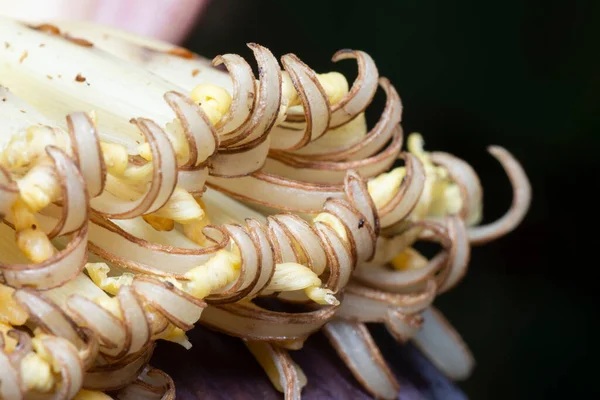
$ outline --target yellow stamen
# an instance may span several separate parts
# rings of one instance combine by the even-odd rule
[[[185,348],[190,349],[192,345],[187,336],[185,332],[181,329],[174,326],[173,324],[169,324],[166,330],[157,335],[155,339],[161,339],[173,342],[179,344]]]
[[[222,87],[207,83],[203,83],[196,86],[192,91],[190,97],[195,103],[199,104],[213,125],[216,125],[227,112],[231,105],[232,99],[230,94],[224,89]]]
[[[41,162],[34,167],[21,179],[17,182],[22,200],[28,205],[32,212],[37,212],[59,198],[61,193],[61,188],[59,184],[52,165],[48,162]]]
[[[220,250],[210,259],[203,265],[192,269],[185,274],[185,278],[190,279],[185,284],[185,290],[194,296],[201,299],[209,295],[214,291],[222,288],[232,282],[238,277],[241,264],[241,258],[234,253],[226,250]]]
[[[129,156],[125,147],[121,145],[110,143],[105,142],[101,142],[101,148],[108,174],[109,173],[116,176],[122,176],[128,166],[129,162]]]
[[[28,317],[27,313],[13,298],[14,289],[10,287],[0,284],[0,324],[3,323],[13,325],[23,325],[26,321]]]
[[[165,205],[154,213],[152,215],[159,217],[171,219],[179,223],[184,224],[192,223],[200,220],[204,217],[205,213],[201,206],[197,202],[195,198],[188,192],[181,188],[177,187]]]
[[[108,273],[110,272],[110,268],[104,263],[87,263],[85,267],[88,274],[94,283],[103,290],[113,295],[117,294],[121,285],[131,285],[134,275],[130,273],[123,273],[122,275],[113,277],[108,277]]]
[[[47,393],[51,391],[55,384],[54,376],[51,364],[51,360],[39,343],[38,338],[33,338],[32,343],[36,352],[31,352],[24,357],[20,365],[20,371],[24,387],[29,391]]]
[[[41,156],[45,156],[45,147],[49,145],[56,145],[64,149],[69,149],[68,140],[65,135],[49,127],[33,125],[20,134],[17,134],[12,137],[4,151],[0,153],[0,165],[10,169],[14,169],[26,167],[33,163]]]
[[[202,231],[204,227],[205,227],[211,223],[209,218],[204,204],[201,199],[197,198],[196,201],[199,206],[204,212],[204,214],[202,218],[197,219],[190,223],[184,225],[184,234],[190,239],[196,243],[200,245],[205,245],[207,241],[206,237]]]
[[[271,281],[262,294],[268,294],[276,292],[303,290],[309,298],[319,304],[339,305],[339,301],[335,297],[332,291],[328,289],[321,288],[322,283],[319,277],[309,268],[300,264],[294,263],[282,263],[277,265]]]
[[[51,257],[55,252],[55,248],[47,236],[38,226],[36,218],[28,206],[20,199],[13,204],[11,209],[13,216],[14,223],[16,231],[16,237],[17,245],[23,254],[31,261],[35,263],[41,262]]]
[[[331,214],[327,213],[320,213],[314,218],[313,222],[322,222],[330,226],[343,240],[347,242],[348,240],[346,229],[342,222],[338,218]]]
[[[377,209],[383,208],[394,197],[398,190],[406,173],[406,169],[403,167],[398,167],[387,173],[383,173],[369,181],[367,185],[369,193],[373,200]]]
[[[330,105],[334,105],[340,101],[348,94],[349,90],[348,82],[345,77],[341,74],[337,72],[328,72],[330,73],[319,74],[317,77],[322,86],[326,93],[329,99]]]
[[[170,219],[156,216],[154,215],[144,215],[143,217],[144,221],[151,225],[155,229],[159,231],[170,231],[174,229],[174,221]]]
[[[331,72],[316,75],[327,96],[331,105],[334,105],[343,99],[349,91],[348,83],[344,75],[337,72]],[[282,74],[282,97],[287,100],[288,107],[293,107],[301,104],[299,97],[288,73],[284,71]]]
[[[427,259],[415,250],[411,248],[407,248],[402,252],[397,255],[391,262],[391,265],[396,269],[402,271],[420,268],[426,265],[428,261]]]

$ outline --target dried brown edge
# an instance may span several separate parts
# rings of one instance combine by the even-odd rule
[[[514,156],[505,149],[499,146],[490,146],[488,150],[501,164],[509,178],[512,186],[513,194],[512,204],[508,211],[496,221],[488,224],[467,229],[471,245],[480,245],[496,239],[512,231],[522,220],[525,216],[530,205],[532,188],[528,178],[522,166]]]
[[[386,103],[378,121],[374,127],[359,142],[342,149],[337,149],[327,153],[300,155],[294,154],[290,156],[302,159],[333,161],[347,159],[363,149],[385,132],[389,125],[394,119],[395,106],[398,102],[400,116],[399,120],[401,120],[402,104],[399,96],[395,89],[388,79],[383,77],[379,79],[379,84],[384,90],[387,96]],[[385,141],[380,147],[376,148],[372,154],[375,154],[385,146]],[[275,155],[278,151],[271,152]]]
[[[49,268],[69,255],[74,251],[75,251],[87,235],[88,226],[85,226],[79,230],[75,236],[67,245],[64,249],[54,254],[49,258],[40,263],[32,264],[4,264],[0,262],[0,282],[4,282],[5,280],[2,270],[18,271],[37,270]],[[53,288],[61,286],[65,283],[73,279],[82,271],[86,261],[85,257],[80,266],[74,269],[73,274],[63,281],[51,287],[45,288],[36,288],[36,290],[49,290]],[[5,222],[9,226],[14,229],[14,226]]]
[[[186,96],[175,91],[172,91],[165,93],[164,98],[167,103],[174,111],[184,131],[187,141],[189,149],[189,157],[187,162],[178,169],[184,168],[188,169],[198,167],[198,154],[196,141],[192,133],[187,119],[179,106],[169,98],[169,95],[177,96],[184,102],[191,106],[204,121],[208,127],[215,141],[215,149],[211,155],[217,151],[219,139],[215,129],[208,119],[206,115],[198,105],[193,102]],[[207,160],[201,160],[202,163]]]
[[[297,144],[285,150],[287,151],[302,148],[311,141],[320,137],[327,132],[327,128],[313,139],[312,136],[312,118],[313,112],[322,110],[313,110],[307,96],[304,86],[300,84],[299,76],[292,64],[296,64],[306,75],[309,80],[313,83],[327,105],[326,116],[327,122],[326,126],[329,126],[331,118],[331,106],[327,95],[312,69],[302,61],[294,54],[288,54],[281,57],[281,62],[284,68],[288,73],[302,104],[304,112],[304,119],[306,123],[303,136]]]
[[[325,306],[315,311],[311,311],[303,313],[287,313],[270,311],[254,305],[250,307],[243,304],[236,304],[218,305],[213,307],[231,314],[245,318],[251,318],[258,321],[273,322],[278,323],[283,325],[290,324],[302,325],[312,323],[320,323],[325,324],[328,320],[332,318],[337,310],[338,306]],[[273,342],[288,341],[292,339],[304,339],[309,335],[321,329],[316,327],[306,334],[295,336],[262,336],[247,334],[240,335],[222,328],[205,320],[200,320],[200,323],[222,333],[243,338],[241,339]]]
[[[61,190],[61,200],[63,212],[61,214],[60,220],[50,233],[47,234],[48,238],[51,239],[58,235],[64,227],[69,211],[69,199],[66,178],[66,173],[64,173],[63,167],[59,166],[60,162],[57,162],[55,153],[59,153],[59,157],[64,157],[64,162],[69,163],[74,161],[63,151],[59,148],[54,146],[47,146],[46,151],[48,155],[53,161],[55,170],[59,179],[58,180]],[[74,163],[72,171],[83,188],[83,194],[86,206],[84,210],[84,216],[81,225],[69,232],[63,232],[62,235],[69,234],[82,229],[83,226],[86,225],[89,218],[89,195],[86,189],[86,183],[79,169]]]
[[[231,63],[238,63],[244,67],[249,74],[254,83],[255,78],[251,68],[247,62],[241,57],[235,54],[217,55],[212,61],[212,65],[215,67],[224,64],[227,69],[232,82],[233,89],[232,98],[233,100],[229,109],[217,124],[217,128],[224,126],[230,121],[237,110],[239,104],[236,100],[240,95],[240,85],[236,75],[229,72]],[[242,127],[246,125],[251,119],[252,113],[251,109],[246,118],[239,126]],[[254,108],[254,99],[256,98],[255,87],[249,94],[251,95],[253,104],[252,109]],[[229,131],[223,135],[230,135]],[[235,60],[231,60],[231,56],[235,58]]]
[[[247,235],[255,250],[257,255],[257,273],[253,278],[252,282],[256,282],[260,274],[261,266],[261,250],[256,242],[252,238],[246,229],[242,226],[238,224],[226,224],[221,227],[226,230],[230,236],[230,239],[234,241],[240,252],[241,263],[240,272],[233,285],[228,289],[226,291],[216,295],[212,295],[210,300],[206,299],[209,304],[221,304],[239,301],[252,291],[254,285],[250,284],[245,289],[239,290],[244,282],[246,275],[246,269],[242,247],[235,238],[229,231],[229,226],[233,226],[241,230],[246,235]]]
[[[88,114],[84,113],[80,113],[88,120],[88,122],[92,128],[92,134],[95,140],[94,140],[98,156],[99,164],[101,169],[100,174],[101,177],[100,186],[98,193],[91,194],[92,196],[96,196],[103,192],[105,185],[107,172],[106,165],[102,156],[102,153],[100,145],[100,139],[96,128]],[[77,165],[80,165],[80,161],[79,146],[74,144],[79,142],[76,140],[75,129],[72,119],[72,115],[70,113],[66,118],[68,127],[67,131],[69,135],[72,145],[73,156]]]
[[[173,284],[167,281],[162,281],[149,276],[136,276],[132,285],[133,291],[134,294],[141,304],[146,304],[151,306],[163,315],[174,325],[186,331],[192,329],[194,325],[185,323],[175,316],[167,311],[165,309],[161,304],[143,296],[143,294],[135,290],[135,282],[138,281],[149,283],[154,285],[161,286],[165,289],[172,292],[195,306],[201,308],[206,308],[207,304],[204,300],[196,298],[174,286]],[[150,332],[152,336],[152,330],[150,326]]]
[[[116,224],[104,217],[93,213],[90,217],[90,221],[95,224],[114,233],[119,235],[124,239],[128,241],[151,250],[170,254],[193,255],[204,255],[212,253],[225,248],[229,242],[229,234],[220,226],[212,225],[207,225],[207,227],[217,230],[223,235],[221,240],[213,246],[198,249],[177,247],[164,245],[157,243],[153,243],[133,235],[122,229]],[[116,259],[121,259],[121,257],[111,256],[111,262]],[[98,247],[90,241],[90,246]],[[133,261],[132,264],[139,264]],[[102,250],[103,254],[106,251]]]
[[[247,125],[243,124],[239,127],[226,135],[231,137],[221,139],[221,147],[229,147],[234,145],[247,138],[261,121],[265,118],[266,106],[265,96],[267,95],[266,86],[262,78],[265,70],[266,64],[265,57],[274,57],[268,49],[255,43],[248,43],[247,45],[253,52],[258,65],[259,75],[259,87],[258,92],[254,97],[254,104],[250,119]],[[268,126],[258,139],[262,142],[274,124],[277,117],[278,110]],[[281,104],[281,70],[278,71],[279,87],[279,97],[278,104]],[[251,145],[254,142],[246,143]]]
[[[349,169],[356,169],[377,164],[390,158],[395,159],[402,146],[403,138],[402,130],[399,126],[393,135],[393,139],[384,151],[370,157],[358,160],[350,161],[324,161],[305,159],[295,156],[291,156],[281,152],[270,152],[269,157],[285,164],[296,168],[322,170],[335,171],[345,171]]]
[[[357,60],[358,68],[358,74],[349,91],[344,98],[334,105],[332,106],[331,111],[332,116],[337,110],[341,109],[349,103],[357,95],[364,83],[365,77],[366,64],[365,57],[369,57],[365,52],[348,49],[343,49],[336,52],[332,57],[332,61],[335,62],[346,59],[353,58]],[[371,94],[369,99],[363,109],[347,121],[340,125],[342,125],[349,122],[366,109],[372,101],[378,87],[375,87]],[[338,126],[330,126],[330,129],[336,127]]]

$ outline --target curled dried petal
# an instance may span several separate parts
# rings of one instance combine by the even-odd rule
[[[513,200],[510,209],[498,220],[492,223],[477,227],[469,228],[468,233],[471,243],[476,245],[483,244],[500,237],[510,232],[518,226],[525,216],[529,208],[531,201],[531,185],[524,170],[521,165],[508,151],[501,147],[497,146],[492,146],[488,150],[502,165],[509,177],[513,188]]]

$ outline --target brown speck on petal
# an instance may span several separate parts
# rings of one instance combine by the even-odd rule
[[[180,57],[186,59],[191,59],[194,57],[193,53],[188,50],[184,48],[176,47],[177,48],[173,48],[166,52],[169,54]]]
[[[2,102],[6,102],[6,98],[2,98]]]
[[[45,45],[46,44],[42,43],[38,46],[41,48],[45,47]]]
[[[193,69],[192,71],[192,75],[193,77],[197,76],[200,72],[200,70],[196,68],[197,69]]]
[[[26,111],[22,109],[20,109],[21,114],[22,113],[26,113]]]
[[[50,24],[42,24],[37,26],[31,27],[35,29],[49,34],[58,35],[60,34],[60,30],[57,26]]]
[[[28,55],[28,51],[24,51],[19,60],[20,63],[22,63]]]
[[[76,81],[79,82],[85,82],[86,80],[87,79],[80,74],[77,74],[77,76],[75,78]]]
[[[77,38],[66,35],[65,38],[71,42],[75,44],[79,45],[83,47],[93,47],[93,43],[89,41],[82,38]]]
[[[8,49],[10,47],[10,43],[9,43],[5,41],[4,43],[5,49]]]

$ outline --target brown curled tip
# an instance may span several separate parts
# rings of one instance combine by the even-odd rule
[[[190,51],[184,48],[179,47],[175,47],[165,52],[168,54],[180,57],[186,59],[192,59],[194,58],[194,54]]]
[[[531,184],[522,166],[516,158],[509,152],[505,149],[499,146],[490,146],[487,151],[499,161],[508,176],[513,189],[513,196],[512,203],[508,211],[499,219],[489,224],[472,227],[468,229],[468,234],[469,240],[472,245],[479,245],[484,244],[503,236],[515,229],[524,219],[531,204],[532,192]]]

